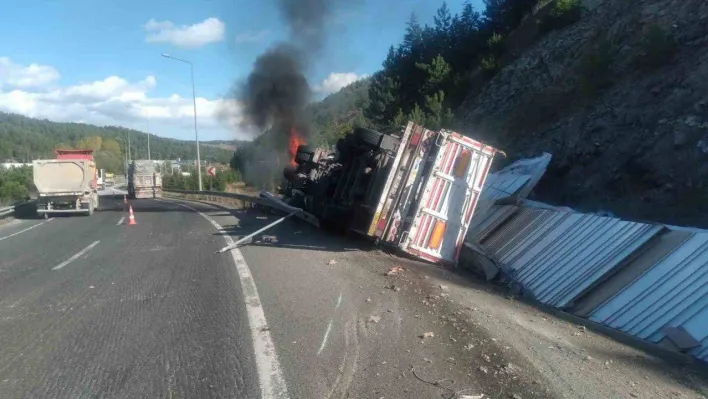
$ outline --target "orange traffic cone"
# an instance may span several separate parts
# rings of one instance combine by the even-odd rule
[[[129,220],[128,225],[136,225],[135,217],[134,216],[132,206],[133,205],[129,206]]]

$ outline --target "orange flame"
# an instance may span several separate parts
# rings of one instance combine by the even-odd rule
[[[288,150],[290,157],[290,165],[294,167],[296,166],[295,157],[297,150],[298,146],[305,144],[304,140],[296,128],[292,127],[288,132],[289,138],[289,145]]]

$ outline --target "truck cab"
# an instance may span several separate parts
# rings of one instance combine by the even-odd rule
[[[105,170],[103,169],[97,169],[97,185],[98,189],[102,190],[105,189]]]

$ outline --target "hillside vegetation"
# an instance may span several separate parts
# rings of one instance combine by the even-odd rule
[[[0,161],[24,162],[44,158],[54,158],[54,148],[91,148],[96,150],[95,156],[99,167],[115,173],[123,173],[126,138],[130,136],[132,155],[134,159],[147,158],[147,137],[144,132],[113,126],[98,126],[79,123],[62,123],[36,119],[14,114],[0,113]],[[195,159],[195,146],[193,142],[165,138],[151,135],[150,142],[152,159]],[[219,147],[220,142],[213,145],[203,145],[200,150],[202,161],[228,163],[232,154],[232,150]]]

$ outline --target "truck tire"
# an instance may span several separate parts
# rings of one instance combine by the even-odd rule
[[[354,136],[361,142],[367,145],[375,148],[378,147],[384,134],[370,129],[358,127],[354,131]]]

